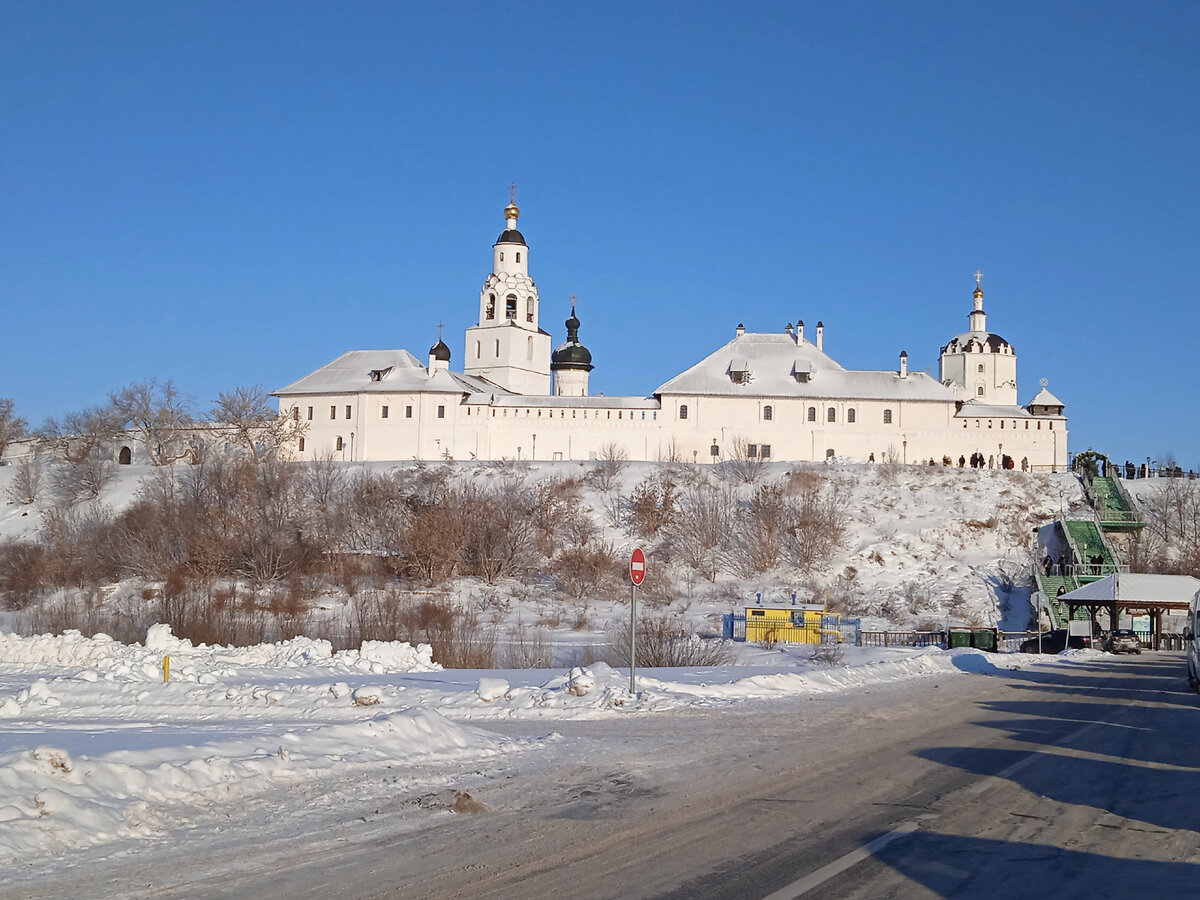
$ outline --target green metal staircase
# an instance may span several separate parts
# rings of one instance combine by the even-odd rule
[[[1083,482],[1085,495],[1093,507],[1101,527],[1107,531],[1130,531],[1146,527],[1134,503],[1125,490],[1119,479],[1109,476],[1097,476],[1089,480],[1084,477]]]
[[[1095,581],[1118,571],[1119,567],[1114,553],[1099,524],[1093,520],[1063,520],[1061,524],[1066,535],[1068,543],[1074,552],[1075,562],[1073,573],[1082,584]]]

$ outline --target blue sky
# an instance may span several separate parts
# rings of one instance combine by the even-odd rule
[[[545,328],[560,342],[572,292],[578,295],[582,339],[595,355],[592,393],[644,395],[730,338],[738,322],[760,332],[823,320],[826,350],[847,367],[889,369],[906,349],[912,368],[936,371],[939,346],[966,328],[975,269],[983,269],[989,327],[1016,345],[1022,403],[1033,397],[1043,376],[1067,406],[1073,451],[1093,447],[1125,460],[1173,454],[1185,467],[1200,468],[1195,342],[1200,135],[1194,53],[1200,38],[1200,4],[1160,3],[729,3],[51,3],[8,0],[0,8],[0,105],[5,165],[0,168],[0,302],[4,317],[0,389],[31,422],[103,401],[109,391],[136,380],[172,378],[204,410],[222,389],[253,383],[277,389],[351,348],[406,347],[423,358],[443,321],[457,368],[514,179]]]

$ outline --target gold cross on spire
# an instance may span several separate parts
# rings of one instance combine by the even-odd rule
[[[981,287],[982,272],[978,270],[975,274],[976,282],[977,287]]]
[[[515,203],[515,192],[517,188],[515,181],[510,183],[510,203]]]
[[[437,326],[439,330],[439,341],[441,341],[443,337],[444,322],[439,322]]]

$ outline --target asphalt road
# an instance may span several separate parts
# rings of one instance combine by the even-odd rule
[[[561,733],[548,750],[517,756],[509,770],[480,781],[470,791],[485,811],[439,817],[438,824],[415,831],[376,829],[369,839],[331,846],[260,848],[243,861],[223,859],[217,879],[200,853],[170,871],[136,874],[126,866],[108,873],[146,897],[367,898],[672,898],[971,898],[1200,896],[1200,698],[1187,690],[1180,653],[1148,653],[1138,656],[889,685],[846,698],[749,704],[730,710],[628,719],[616,733],[604,722],[553,724]],[[514,737],[531,724],[513,723]]]

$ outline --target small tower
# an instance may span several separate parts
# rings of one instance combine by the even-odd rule
[[[567,340],[552,353],[550,366],[554,379],[554,395],[559,396],[588,396],[589,373],[594,367],[591,362],[592,356],[585,346],[580,343],[578,337],[578,330],[581,324],[576,315],[575,298],[573,294],[570,318],[566,319]]]
[[[428,373],[432,375],[435,371],[443,369],[449,369],[451,354],[450,349],[439,336],[439,340],[430,349],[428,359]]]
[[[958,335],[942,348],[939,362],[940,380],[945,384],[957,388],[963,400],[993,405],[1014,406],[1017,402],[1017,366],[1015,350],[1004,338],[987,331],[986,315],[983,309],[984,293],[981,286],[982,273],[977,271],[972,310],[969,315],[969,331]]]
[[[510,187],[510,202],[504,211],[506,226],[494,244],[492,272],[486,278],[480,295],[478,323],[467,329],[463,374],[481,377],[519,394],[544,395],[550,394],[550,336],[539,328],[539,301],[537,289],[528,272],[529,249],[524,237],[516,227],[521,210],[515,205],[515,184]]]

